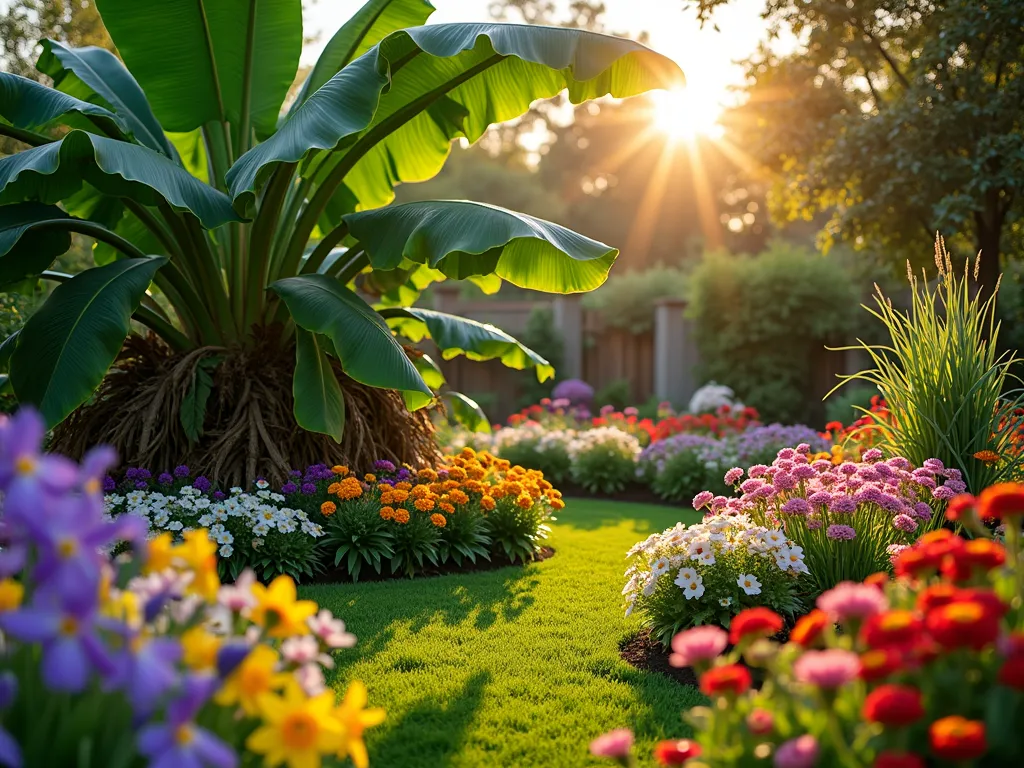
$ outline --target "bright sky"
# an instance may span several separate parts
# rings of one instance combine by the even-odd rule
[[[679,62],[687,77],[688,87],[684,102],[689,128],[707,129],[723,106],[734,104],[737,97],[729,92],[729,86],[742,83],[742,68],[733,63],[751,54],[760,40],[766,38],[766,26],[760,15],[765,0],[736,0],[717,11],[712,20],[720,29],[717,33],[710,22],[701,28],[693,10],[683,11],[683,0],[604,0],[608,8],[605,18],[608,29],[635,34],[646,29],[650,34],[649,46]],[[362,4],[362,0],[318,0],[306,10],[306,31],[320,34],[319,40],[305,51],[304,61],[312,62],[337,28]],[[431,0],[437,9],[429,23],[489,21],[489,0]],[[664,116],[667,121],[684,108],[678,101],[665,104]]]

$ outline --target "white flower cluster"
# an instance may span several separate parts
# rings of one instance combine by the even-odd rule
[[[697,390],[691,398],[688,408],[689,412],[696,414],[707,413],[713,413],[723,406],[728,406],[731,411],[743,410],[744,405],[735,399],[735,392],[729,387],[712,381]]]
[[[682,591],[687,600],[701,598],[705,592],[704,580],[716,564],[728,560],[734,555],[771,559],[779,571],[797,574],[807,573],[802,548],[790,541],[781,530],[755,525],[747,514],[714,516],[701,523],[687,527],[682,523],[661,533],[653,534],[630,549],[626,556],[638,558],[624,574],[628,581],[622,591],[626,604],[626,616],[631,614],[639,597],[653,595],[661,577],[668,575]],[[754,574],[740,572],[735,584],[747,596],[760,594],[762,585]],[[733,603],[732,597],[719,597],[720,604],[725,608]]]
[[[547,433],[546,427],[537,422],[529,421],[514,427],[502,427],[495,432],[492,437],[492,447],[495,454],[500,456],[503,448],[515,447],[523,443],[537,443],[544,438]]]
[[[269,491],[265,483],[255,494],[246,493],[239,487],[231,488],[231,495],[222,500],[212,499],[194,487],[187,486],[172,494],[141,490],[132,491],[124,495],[112,494],[104,496],[105,509],[108,515],[127,514],[138,517],[146,521],[153,536],[165,531],[179,535],[196,527],[208,529],[210,538],[220,545],[219,554],[223,557],[230,557],[234,553],[235,537],[228,528],[241,529],[254,534],[253,546],[259,548],[262,539],[273,531],[285,534],[299,532],[317,539],[325,534],[320,524],[310,521],[306,512],[280,506],[285,500],[285,496]]]
[[[609,450],[631,458],[635,460],[642,451],[639,441],[636,437],[614,427],[599,427],[578,433],[568,444],[568,453],[571,460],[575,461],[582,455],[597,449]]]

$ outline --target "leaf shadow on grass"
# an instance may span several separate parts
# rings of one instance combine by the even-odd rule
[[[645,535],[652,531],[660,531],[681,521],[689,525],[702,521],[702,515],[688,506],[666,506],[636,503],[566,498],[567,507],[557,514],[557,524],[581,530],[590,531],[621,524],[625,521],[632,521],[637,535]]]
[[[449,766],[466,742],[467,732],[474,721],[484,696],[484,691],[491,678],[490,671],[480,670],[471,675],[457,694],[444,696],[429,694],[423,697],[412,707],[395,720],[386,721],[386,729],[370,743],[374,764],[399,767],[428,766]]]

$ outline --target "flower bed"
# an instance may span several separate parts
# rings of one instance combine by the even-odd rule
[[[61,457],[39,454],[44,424],[34,413],[24,410],[0,426],[0,489],[3,493],[4,548],[0,562],[0,621],[4,641],[0,664],[0,765],[99,765],[205,766],[219,768],[254,764],[320,766],[322,759],[368,765],[362,730],[383,721],[383,710],[365,708],[367,698],[364,684],[354,681],[341,701],[325,686],[323,668],[333,666],[333,651],[353,646],[356,640],[332,614],[308,600],[297,600],[294,580],[282,574],[265,587],[247,570],[230,586],[222,586],[217,573],[216,544],[201,527],[183,532],[177,545],[166,531],[147,541],[140,516],[122,514],[112,523],[104,518],[100,478],[114,456],[104,449],[88,454],[81,467]],[[112,561],[99,550],[122,541],[123,553]],[[179,493],[180,499],[205,497]]]
[[[250,567],[266,580],[283,573],[300,580],[328,573],[357,580],[366,568],[380,575],[413,575],[427,568],[451,564],[458,567],[497,557],[513,562],[531,559],[539,553],[553,512],[564,507],[560,494],[537,470],[527,470],[487,454],[465,449],[435,470],[398,467],[386,460],[376,462],[373,473],[357,476],[346,467],[311,466],[274,491],[261,479],[249,492],[237,487],[222,492],[203,477],[192,478],[186,466],[154,477],[147,469],[130,468],[119,483],[107,478],[105,502],[108,514],[117,521],[126,515],[144,522],[152,535],[167,531],[175,537],[195,527],[207,527],[218,546],[218,565],[222,578],[234,578]]]

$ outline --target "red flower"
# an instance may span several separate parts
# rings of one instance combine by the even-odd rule
[[[911,753],[890,751],[886,751],[879,754],[875,759],[872,768],[925,768],[926,764],[922,758]]]
[[[702,750],[699,744],[690,740],[684,739],[676,741],[661,741],[655,746],[654,756],[659,765],[667,766],[672,765],[682,765],[689,759],[699,756]]]
[[[872,616],[868,619],[861,630],[861,639],[869,648],[876,648],[896,646],[905,647],[913,644],[922,629],[922,624],[912,612],[905,610],[892,610]]]
[[[999,616],[987,606],[977,601],[959,599],[931,612],[926,619],[926,625],[929,633],[943,648],[972,648],[978,650],[995,641],[999,633]]]
[[[756,607],[742,611],[734,617],[730,625],[730,642],[735,645],[744,640],[759,637],[769,637],[780,631],[783,626],[782,618],[772,610],[764,607]]]
[[[755,735],[765,735],[772,732],[774,725],[774,717],[769,711],[760,708],[756,708],[749,713],[746,718],[746,724],[750,732]]]
[[[945,513],[946,519],[953,522],[960,520],[964,512],[974,507],[976,500],[974,496],[970,494],[964,493],[956,496],[951,499],[948,504]]]
[[[1002,545],[989,539],[976,539],[965,543],[963,548],[958,554],[958,559],[966,561],[972,566],[988,571],[1003,565],[1006,560],[1006,551]]]
[[[921,695],[917,689],[909,686],[893,684],[887,684],[879,687],[867,695],[861,713],[866,720],[887,726],[900,727],[910,725],[925,715]]]
[[[1024,483],[999,483],[989,487],[982,491],[977,500],[978,514],[983,519],[1002,519],[1024,515]]]
[[[752,682],[750,672],[742,665],[735,664],[712,668],[700,678],[700,689],[706,696],[727,695],[739,696],[750,689]]]
[[[790,641],[805,648],[813,646],[821,636],[824,631],[832,622],[823,610],[815,609],[799,619],[790,634]]]
[[[1019,655],[1015,655],[1006,660],[999,670],[997,677],[999,683],[1007,687],[1020,691],[1024,691],[1024,656]]]
[[[955,602],[968,601],[979,603],[988,611],[1000,618],[1006,615],[1009,607],[995,592],[990,589],[984,588],[967,588],[959,591]]]
[[[869,585],[878,587],[882,591],[887,583],[888,584],[891,579],[887,572],[882,571],[870,575],[863,580],[863,583]]]
[[[897,651],[891,648],[881,648],[867,651],[860,656],[861,667],[860,676],[863,680],[871,682],[886,678],[898,671],[904,666],[902,655]]]
[[[929,730],[930,743],[934,754],[939,758],[951,761],[970,761],[982,756],[987,750],[985,726],[982,722],[968,720],[960,716],[949,716],[932,723]]]
[[[945,583],[941,583],[928,587],[919,594],[916,603],[918,610],[922,613],[926,615],[936,608],[946,605],[954,601],[958,595],[960,591],[955,585]]]

